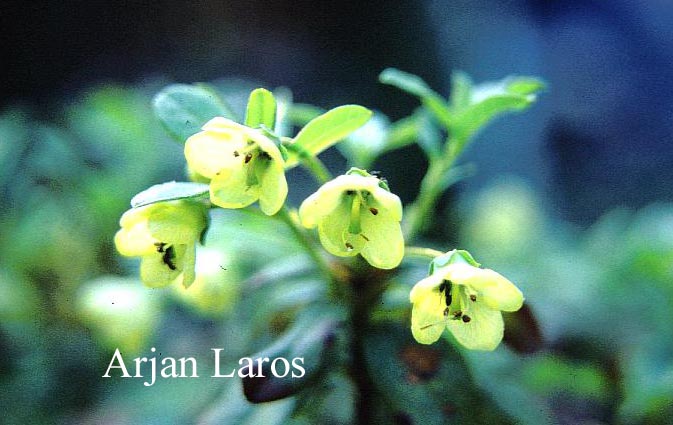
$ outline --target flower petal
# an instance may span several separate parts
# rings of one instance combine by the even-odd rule
[[[234,167],[234,163],[242,163],[241,153],[237,157],[236,152],[242,151],[246,146],[247,138],[245,133],[240,131],[221,132],[207,131],[202,131],[190,137],[185,143],[185,155],[189,168],[195,172],[207,178],[211,179],[219,172],[223,169]]]
[[[394,218],[388,211],[383,210],[379,210],[376,215],[365,209],[361,214],[362,233],[368,239],[361,253],[364,258],[373,266],[383,269],[391,269],[397,267],[401,262],[404,255],[404,241],[402,232],[399,221]]]
[[[210,197],[212,203],[224,208],[243,208],[253,203],[259,198],[260,188],[259,184],[255,184],[248,186],[247,175],[247,167],[252,165],[241,162],[235,169],[224,170],[220,175],[216,176],[211,180],[210,187]]]
[[[419,302],[422,299],[430,294],[434,293],[435,295],[439,294],[438,289],[443,280],[443,278],[437,274],[434,274],[427,277],[416,283],[410,292],[410,302],[413,303]]]
[[[192,244],[185,247],[184,257],[181,262],[183,271],[183,280],[182,285],[187,289],[195,280],[196,275],[195,274],[196,250],[196,245]]]
[[[283,164],[271,158],[270,162],[261,176],[259,198],[260,209],[267,215],[274,215],[283,205],[286,199],[288,192],[288,187]],[[257,158],[256,161],[270,161],[267,159]]]
[[[122,216],[120,220],[121,229],[115,234],[114,241],[117,249],[120,254],[126,256],[139,256],[149,254],[156,250],[155,242],[158,242],[150,233],[148,225],[148,218],[150,209],[145,207],[131,209],[125,212]]]
[[[350,221],[350,204],[347,202],[341,202],[339,206],[321,220],[318,226],[318,231],[321,243],[325,249],[333,255],[345,257],[357,255],[362,249],[366,242],[360,235],[351,234],[348,229]]]
[[[515,311],[521,308],[523,301],[523,295],[519,289],[510,281],[495,271],[488,269],[482,269],[463,263],[454,263],[442,269],[445,278],[457,284],[461,284],[470,287],[477,292],[482,302],[488,307],[495,310],[510,311]]]
[[[300,207],[299,212],[300,221],[305,228],[314,228],[322,218],[332,212],[340,203],[344,201],[344,190],[340,186],[331,184],[332,180],[324,185],[316,192],[311,195],[303,201]]]
[[[173,245],[174,253],[172,263],[176,269],[171,269],[168,264],[164,261],[164,254],[156,252],[152,254],[142,257],[140,268],[140,276],[142,281],[146,286],[153,287],[163,287],[168,285],[174,281],[183,271],[183,267],[185,250],[185,245]]]
[[[368,202],[370,207],[374,207],[381,211],[385,211],[394,221],[400,222],[402,218],[403,210],[402,204],[400,198],[396,195],[384,189],[377,186],[375,190],[372,193],[373,199]]]
[[[426,278],[419,282],[412,290],[410,296],[414,301],[412,310],[411,327],[412,333],[417,342],[424,344],[431,344],[437,341],[446,327],[447,319],[444,315],[444,311],[446,307],[442,302],[442,298],[435,289],[437,285],[429,286],[430,281]]]
[[[151,235],[159,241],[171,244],[189,244],[194,242],[199,236],[206,223],[205,212],[204,207],[200,204],[183,201],[173,201],[171,202],[163,202],[150,205],[151,209],[149,216],[148,224]]]
[[[491,351],[497,347],[503,338],[504,327],[502,315],[499,311],[491,309],[478,303],[473,303],[466,314],[469,314],[470,321],[466,323],[462,320],[448,320],[447,325],[449,330],[460,344],[469,349]]]

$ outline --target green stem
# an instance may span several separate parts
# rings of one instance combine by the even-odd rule
[[[444,152],[438,157],[431,160],[426,174],[422,180],[418,196],[408,208],[407,212],[404,231],[406,240],[411,240],[426,228],[427,224],[433,221],[429,218],[439,197],[445,188],[444,178],[447,172],[454,164],[456,160],[467,144],[459,140],[453,140],[448,137],[445,145]]]
[[[405,256],[421,257],[426,258],[433,259],[439,256],[444,254],[443,252],[430,248],[423,247],[407,246],[405,249]]]
[[[329,282],[333,281],[332,271],[328,263],[321,253],[316,247],[312,239],[310,239],[305,230],[296,219],[296,215],[291,213],[287,206],[283,206],[276,215],[287,224],[298,242],[302,245],[307,253],[313,260],[320,271]]]
[[[320,159],[316,156],[310,155],[312,156],[306,156],[301,159],[302,163],[312,174],[317,181],[321,184],[323,184],[333,179],[333,176]]]

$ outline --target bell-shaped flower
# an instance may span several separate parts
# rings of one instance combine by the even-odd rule
[[[195,254],[196,244],[205,228],[207,223],[205,206],[195,202],[179,200],[159,202],[131,209],[125,212],[120,219],[120,228],[114,239],[117,250],[124,256],[141,256],[140,275],[144,284],[151,287],[162,287],[170,284],[182,274],[182,284],[186,287],[192,284],[195,278]]]
[[[303,202],[299,210],[300,222],[307,228],[318,227],[320,241],[327,251],[334,255],[345,257],[361,254],[371,265],[383,269],[391,269],[399,266],[404,254],[404,242],[400,224],[402,216],[402,205],[399,197],[389,191],[386,182],[359,169],[351,169],[347,174],[338,177],[325,184]]]
[[[421,344],[431,344],[438,340],[445,329],[449,330],[460,344],[469,349],[480,350],[494,350],[502,340],[504,327],[501,311],[511,312],[520,309],[524,299],[522,293],[512,282],[493,270],[480,268],[467,252],[454,250],[436,258],[431,265],[430,275],[417,283],[410,292],[410,300],[413,305],[411,327],[414,338]]]
[[[282,206],[287,196],[288,188],[284,172],[285,163],[276,144],[259,130],[248,127],[222,117],[216,117],[205,124],[202,131],[190,137],[185,144],[185,155],[190,171],[210,180],[210,198],[212,203],[223,208],[243,208],[259,200],[260,208],[266,215],[274,215]]]

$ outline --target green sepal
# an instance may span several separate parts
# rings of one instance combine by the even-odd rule
[[[269,91],[263,88],[254,89],[250,94],[249,99],[247,104],[245,120],[245,125],[252,128],[256,128],[262,126],[262,125],[269,129],[273,130],[275,127],[277,107],[276,101],[273,94]]]
[[[428,275],[432,275],[435,271],[435,268],[442,268],[447,266],[450,264],[463,262],[475,267],[480,267],[480,263],[476,262],[472,256],[468,251],[462,250],[458,250],[454,249],[436,257],[430,262]]]
[[[372,115],[372,111],[359,105],[345,105],[330,110],[312,120],[304,126],[294,139],[292,143],[286,146],[291,154],[287,165],[290,167],[296,165],[302,157],[317,155],[334,144],[343,139],[366,123]]]
[[[183,143],[192,135],[200,131],[202,126],[214,117],[219,116],[235,120],[234,114],[213,88],[206,84],[187,85],[183,84],[174,84],[166,87],[155,96],[152,103],[154,113],[166,130],[176,141]]]
[[[131,206],[135,208],[159,202],[183,199],[190,199],[198,201],[209,199],[209,188],[208,184],[189,182],[176,182],[174,181],[155,185],[135,195],[131,201]]]

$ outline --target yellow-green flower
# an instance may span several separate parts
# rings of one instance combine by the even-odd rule
[[[212,203],[224,208],[243,208],[259,200],[261,210],[268,215],[274,215],[282,206],[287,196],[288,188],[284,172],[285,164],[278,147],[259,130],[248,127],[222,117],[216,117],[205,124],[202,131],[190,137],[185,144],[185,155],[189,168],[193,172],[210,180],[210,197]]]
[[[352,169],[345,175],[340,176],[325,184],[303,202],[299,210],[301,222],[307,228],[318,227],[320,241],[327,251],[334,255],[346,257],[360,254],[373,266],[384,269],[391,269],[399,266],[404,254],[404,242],[400,224],[402,216],[402,205],[399,198],[388,190],[385,182],[361,170]]]
[[[194,265],[196,244],[206,225],[206,210],[202,204],[188,201],[165,201],[134,208],[125,212],[120,219],[121,228],[115,236],[115,244],[119,253],[125,256],[141,256],[140,276],[144,284],[151,287],[160,287],[168,285],[181,275],[183,286],[189,286],[195,279]]]
[[[460,344],[469,349],[480,350],[493,350],[498,346],[503,336],[504,327],[501,311],[515,311],[521,308],[524,299],[522,293],[513,283],[493,270],[480,268],[467,252],[453,250],[433,260],[430,275],[416,284],[410,294],[410,300],[413,304],[411,329],[414,337],[421,344],[431,344],[438,340],[446,327]]]

